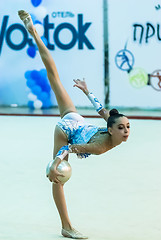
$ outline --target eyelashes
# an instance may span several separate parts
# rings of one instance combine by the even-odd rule
[[[124,127],[118,127],[119,131],[120,130],[124,129]],[[130,129],[130,126],[127,126],[128,129]]]

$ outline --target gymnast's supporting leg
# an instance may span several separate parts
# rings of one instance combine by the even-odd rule
[[[53,183],[52,189],[53,197],[59,213],[61,220],[62,224],[62,228],[67,230],[71,230],[72,228],[71,222],[70,222],[67,210],[67,208],[64,194],[63,185],[61,184],[55,184]],[[54,138],[54,152],[53,159],[54,159],[57,153],[61,147],[68,144],[68,142],[67,138],[60,128],[57,126],[55,127]],[[65,158],[65,160],[68,160],[68,154]]]
[[[56,96],[57,101],[58,103],[58,107],[60,112],[60,116],[62,117],[66,114],[70,112],[76,112],[75,106],[73,104],[68,94],[60,81],[59,77],[54,60],[48,50],[44,44],[36,31],[35,27],[33,25],[31,18],[29,14],[22,10],[18,12],[19,15],[21,19],[24,23],[26,27],[29,32],[33,37],[38,47],[41,58],[46,68],[48,77],[52,88]],[[72,237],[75,238],[87,238],[82,235],[72,228],[68,215],[66,203],[64,194],[63,185],[59,184],[53,184],[53,196],[61,219],[63,231],[62,234],[69,237],[68,233],[64,232],[69,230]],[[54,152],[53,157],[55,158],[56,154],[62,146],[67,145],[68,141],[66,136],[59,127],[55,127],[54,142]]]

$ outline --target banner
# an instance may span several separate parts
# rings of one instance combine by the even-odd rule
[[[94,5],[92,0],[85,1],[63,0],[30,0],[25,1],[17,0],[13,1],[5,0],[1,0],[0,5],[1,12],[0,19],[0,105],[9,105],[14,104],[17,106],[27,106],[37,108],[55,106],[57,105],[55,97],[50,88],[45,69],[40,58],[38,51],[32,37],[29,35],[17,14],[18,10],[24,9],[30,13],[37,30],[53,57],[57,66],[60,78],[63,84],[76,106],[91,106],[90,102],[79,89],[73,88],[73,79],[85,78],[89,89],[94,92],[100,101],[104,103],[104,61],[103,28],[103,2],[99,0],[95,1]]]
[[[125,0],[121,1],[115,0],[108,0],[108,28],[109,50],[110,92],[110,106],[129,107],[134,107],[156,109],[161,107],[161,63],[160,59],[161,47],[161,5],[158,4],[158,1],[151,0],[147,1],[138,1],[140,0],[133,1]]]

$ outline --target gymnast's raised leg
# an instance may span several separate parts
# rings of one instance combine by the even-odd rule
[[[70,112],[76,112],[76,109],[71,99],[66,91],[63,86],[59,78],[59,77],[55,63],[50,53],[42,41],[33,25],[32,20],[29,14],[22,10],[18,12],[19,16],[24,23],[26,28],[28,31],[33,37],[38,47],[41,58],[46,68],[49,81],[50,81],[51,88],[52,88],[54,92],[56,97],[61,118]],[[57,184],[53,184],[53,197],[55,201],[58,211],[59,212],[62,224],[62,235],[65,237],[69,237],[77,239],[83,239],[87,238],[73,228],[69,219],[64,193],[63,186],[63,185],[59,183]],[[54,147],[53,158],[54,158],[61,147],[68,144],[68,140],[66,136],[62,130],[58,127],[56,125],[54,136]],[[68,160],[68,156],[66,156],[65,160]]]

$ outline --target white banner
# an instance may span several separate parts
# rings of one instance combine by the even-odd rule
[[[92,106],[80,90],[73,87],[73,79],[85,77],[90,90],[94,92],[100,101],[104,103],[104,61],[103,28],[103,1],[98,0],[93,3],[93,0],[84,1],[64,0],[24,1],[18,0],[13,1],[5,0],[0,0],[0,7],[1,11],[0,20],[0,105],[5,105],[16,104],[20,106],[29,104],[32,108],[35,100],[42,101],[37,104],[38,109],[43,104],[49,106],[50,102],[44,102],[50,98],[51,105],[57,105],[54,95],[49,91],[49,87],[46,78],[46,74],[38,52],[35,47],[32,37],[28,34],[18,16],[16,11],[23,9],[30,13],[35,24],[37,24],[37,29],[46,44],[56,63],[61,80],[76,106]],[[33,4],[39,2],[39,6]],[[44,81],[47,84],[44,86]],[[42,80],[45,79],[42,84]]]
[[[151,108],[161,108],[161,62],[160,58],[161,50],[161,6],[158,1],[153,0],[143,1],[137,0],[133,1],[125,0],[120,1],[116,0],[107,0],[108,6],[108,23],[109,45],[109,60],[110,64],[109,68],[110,72],[110,106],[130,107]]]

